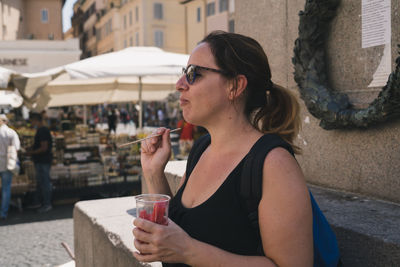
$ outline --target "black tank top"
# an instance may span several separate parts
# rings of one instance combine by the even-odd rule
[[[228,176],[222,184],[212,196],[200,205],[192,208],[187,208],[182,205],[182,195],[188,181],[191,173],[201,156],[212,140],[208,134],[201,138],[195,143],[189,156],[186,171],[186,180],[170,203],[169,214],[170,218],[194,239],[210,244],[226,251],[241,255],[262,255],[258,249],[261,242],[259,230],[253,227],[248,217],[248,213],[239,194],[241,174],[246,157],[256,150],[263,149],[266,139],[270,135],[264,135],[256,142],[248,153]],[[163,263],[163,267],[176,267],[189,266],[184,264],[173,264]]]

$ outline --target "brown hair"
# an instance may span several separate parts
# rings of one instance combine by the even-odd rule
[[[261,45],[255,40],[249,37],[239,34],[220,31],[214,31],[205,37],[200,43],[206,42],[210,47],[218,67],[224,71],[223,75],[234,82],[234,87],[236,87],[236,79],[239,74],[244,75],[247,79],[247,87],[244,92],[245,104],[244,112],[252,125],[257,129],[264,133],[272,133],[277,134],[290,144],[291,144],[296,153],[300,152],[299,148],[293,144],[293,142],[298,133],[300,127],[299,106],[296,98],[289,90],[277,85],[273,84],[271,80],[271,73],[267,57]]]

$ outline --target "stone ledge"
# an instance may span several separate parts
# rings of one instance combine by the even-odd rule
[[[400,266],[400,205],[394,203],[368,198],[364,196],[309,185],[310,190],[336,233],[343,261],[345,266]]]
[[[338,239],[340,249],[345,266],[359,267],[378,266],[400,266],[400,205],[368,198],[362,196],[315,186],[308,185],[320,207],[333,227]],[[76,266],[94,266],[98,267],[107,266],[161,266],[160,262],[149,264],[138,263],[131,253],[136,250],[133,245],[132,224],[135,214],[135,204],[134,197],[118,198],[77,202],[74,209],[74,230]],[[172,186],[177,184],[184,171],[184,162],[176,162],[167,164],[167,177]]]
[[[132,266],[136,266],[161,267],[161,263],[157,262],[149,264],[139,262],[133,257],[132,253],[136,250],[133,244],[133,237],[132,232],[133,226],[132,222],[136,215],[135,201],[134,197],[124,197],[122,198],[117,198],[97,200],[83,201],[76,203],[73,214],[74,220],[74,242],[76,267],[83,267],[107,267],[111,266],[115,267]]]

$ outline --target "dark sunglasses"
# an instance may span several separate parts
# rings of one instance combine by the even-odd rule
[[[186,77],[187,82],[191,85],[195,82],[197,76],[201,74],[198,73],[199,70],[205,70],[214,72],[222,74],[226,73],[224,71],[212,68],[204,67],[196,65],[191,64],[186,67],[187,68],[182,68],[182,75],[185,75]]]

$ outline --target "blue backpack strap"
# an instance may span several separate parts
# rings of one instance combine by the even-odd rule
[[[310,191],[310,197],[312,206],[313,220],[313,226],[314,248],[314,267],[334,267],[341,266],[340,255],[337,241],[336,237],[329,224],[316,202],[313,196]]]
[[[290,145],[277,135],[273,134],[266,134],[257,142],[245,159],[240,180],[238,191],[242,200],[242,204],[247,212],[250,223],[259,233],[258,210],[258,206],[262,196],[262,182],[264,161],[269,152],[275,148],[279,147],[286,148],[294,157],[294,151]],[[336,237],[327,221],[310,192],[313,216],[314,256],[314,267],[334,267],[341,265],[340,258]],[[264,255],[262,244],[259,244],[258,253]]]

